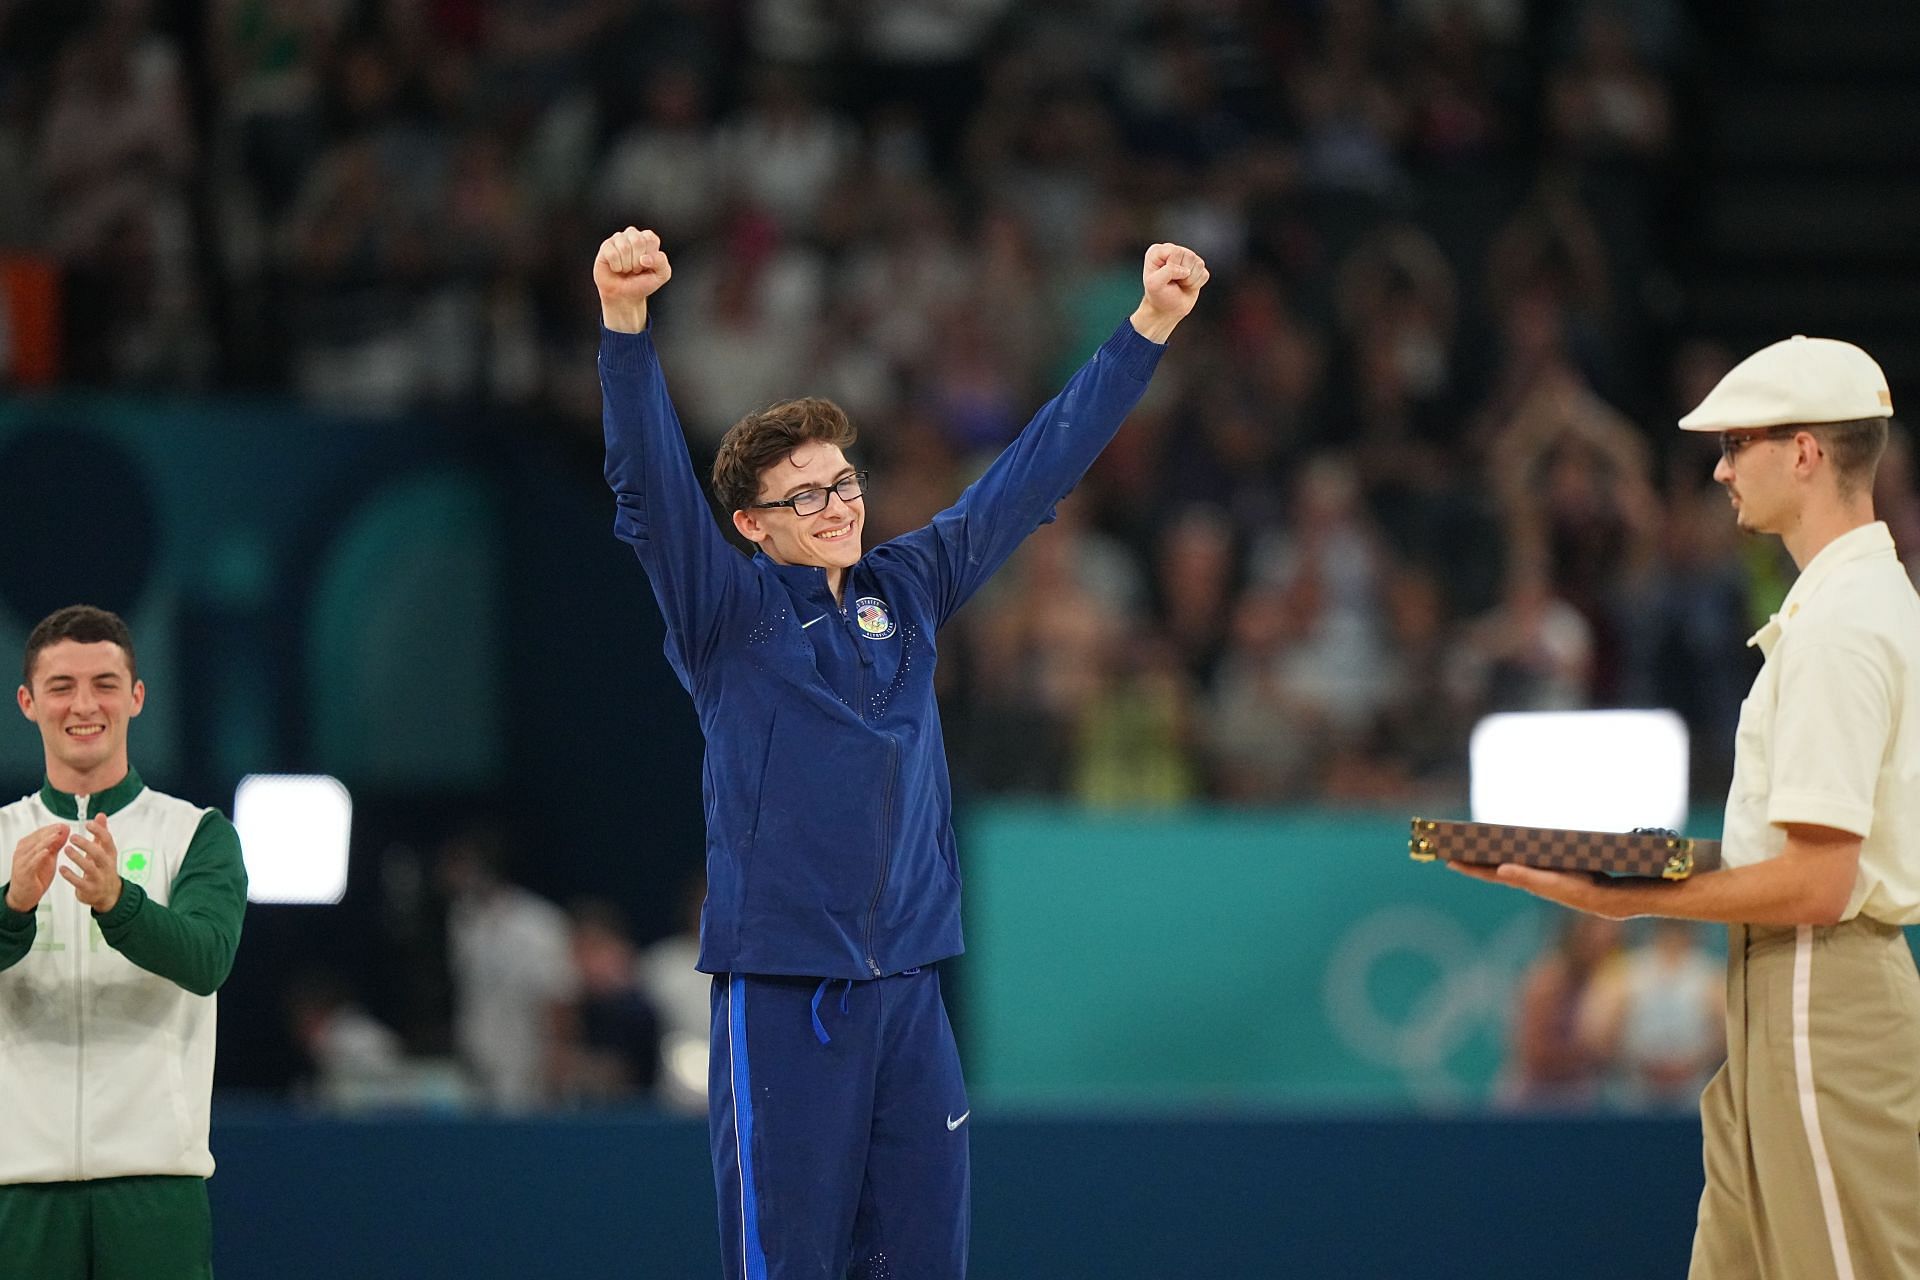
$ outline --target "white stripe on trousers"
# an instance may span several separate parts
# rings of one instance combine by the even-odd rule
[[[1801,1116],[1809,1146],[1838,1280],[1855,1280],[1831,1161],[1824,1141],[1818,1111],[1811,1055],[1810,1003],[1813,926],[1801,925],[1796,929],[1792,1019],[1795,1069]]]
[[[746,1201],[746,1180],[748,1172],[740,1142],[736,1054],[734,1040],[734,976],[730,972],[727,976],[726,1008],[728,1036],[729,1079],[728,1083],[736,1148],[736,1170],[740,1182],[741,1260],[741,1276],[751,1274],[748,1244],[748,1215]]]

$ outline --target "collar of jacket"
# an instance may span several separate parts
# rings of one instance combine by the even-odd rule
[[[88,816],[111,815],[126,807],[144,788],[144,783],[137,771],[130,765],[127,775],[119,782],[93,796]],[[48,809],[60,817],[69,820],[78,820],[79,811],[76,796],[54,788],[50,781],[43,781],[40,797]]]
[[[838,611],[840,605],[833,598],[827,586],[826,570],[821,566],[785,564],[775,561],[763,551],[755,551],[755,560],[760,562],[790,588],[804,595],[825,603]],[[851,583],[852,576],[858,565],[849,567],[843,580],[843,592]]]

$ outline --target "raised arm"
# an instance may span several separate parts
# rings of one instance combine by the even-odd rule
[[[1143,268],[1143,298],[1134,312],[958,500],[924,527],[877,548],[874,556],[905,561],[930,587],[940,623],[958,609],[1039,525],[1052,519],[1053,507],[1074,488],[1139,400],[1175,327],[1190,313],[1209,275],[1203,260],[1191,250],[1173,244],[1156,244],[1147,251]]]
[[[648,332],[650,297],[671,278],[672,267],[655,233],[629,227],[602,242],[592,273],[601,298],[603,330],[599,363],[606,451],[605,477],[616,498],[615,533],[633,547],[645,568],[668,627],[668,655],[689,687],[722,618],[750,573],[746,561],[721,535],[690,461],[683,432]]]

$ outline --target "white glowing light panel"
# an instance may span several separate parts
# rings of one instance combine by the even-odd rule
[[[1647,826],[1683,829],[1688,807],[1689,752],[1686,725],[1676,713],[1663,709],[1508,713],[1493,714],[1477,723],[1470,740],[1470,798],[1474,821],[1600,831],[1624,831]]]
[[[240,839],[249,880],[248,900],[258,903],[328,904],[340,902],[346,888],[352,804],[348,791],[337,779],[323,775],[247,775],[240,781],[235,796],[233,817]]]

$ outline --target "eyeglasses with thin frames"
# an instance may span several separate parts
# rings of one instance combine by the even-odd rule
[[[1789,439],[1805,428],[1794,426],[1777,426],[1749,432],[1723,432],[1718,436],[1722,459],[1731,462],[1748,445],[1759,441]]]
[[[753,509],[790,508],[796,516],[807,517],[824,511],[830,502],[829,494],[836,494],[847,504],[866,495],[868,471],[860,470],[844,477],[831,486],[804,489],[785,499],[750,504]]]

